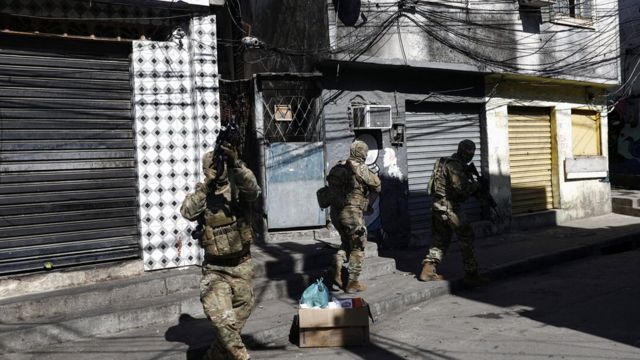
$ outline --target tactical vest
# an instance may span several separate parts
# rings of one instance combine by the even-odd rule
[[[446,187],[446,181],[445,164],[451,159],[446,157],[440,157],[434,164],[432,174],[428,184],[427,192],[430,196],[440,198],[446,197],[447,190]]]
[[[248,253],[253,236],[250,224],[246,223],[238,202],[238,191],[232,176],[228,176],[229,180],[227,184],[215,186],[215,191],[211,191],[207,196],[207,203],[205,211],[203,212],[199,221],[204,227],[201,244],[207,254],[214,257],[221,258],[234,258],[242,256]]]
[[[365,181],[360,178],[366,174],[361,174],[361,172],[366,172],[370,171],[366,165],[362,164],[354,164],[349,161],[349,165],[352,166],[352,175],[349,180],[350,180],[350,191],[346,197],[346,205],[356,206],[363,210],[367,208],[368,204],[368,200],[367,195],[368,188],[362,183]]]

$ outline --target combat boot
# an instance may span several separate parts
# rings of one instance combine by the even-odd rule
[[[465,285],[472,287],[482,286],[487,285],[490,281],[490,279],[486,276],[480,274],[477,272],[473,272],[475,273],[468,273],[464,275],[463,281]]]
[[[364,283],[360,282],[357,280],[349,280],[349,282],[345,290],[346,293],[354,293],[364,291],[368,288],[367,287]]]
[[[430,262],[426,261],[423,263],[423,267],[421,272],[418,278],[421,281],[433,281],[444,280],[443,276],[436,273],[436,269],[435,264],[434,264]]]
[[[330,270],[330,278],[334,285],[336,285],[341,289],[343,288],[342,275],[342,265],[338,265],[338,263],[334,263],[333,267]]]

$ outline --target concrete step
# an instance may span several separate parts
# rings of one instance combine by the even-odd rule
[[[73,313],[80,313],[94,309],[133,303],[141,299],[161,298],[177,293],[199,289],[201,270],[196,266],[186,268],[149,272],[132,278],[109,281],[96,284],[0,300],[0,323],[9,324],[17,323],[26,324]],[[336,250],[319,243],[315,243],[304,249],[305,253],[289,253],[287,248],[278,248],[278,254],[274,246],[267,249],[275,255],[270,254],[259,248],[254,250],[254,270],[256,274],[256,282],[264,282],[268,279],[275,279],[272,289],[279,289],[267,298],[287,296],[283,289],[290,286],[294,294],[299,288],[292,285],[292,279],[299,278],[306,274],[319,274],[329,266]],[[375,243],[368,243],[366,249],[367,258],[374,259],[369,267],[365,268],[366,276],[379,274],[395,270],[394,264],[377,260],[377,247]]]
[[[194,267],[169,270],[146,273],[133,278],[109,281],[96,284],[6,299],[0,302],[0,324],[23,324],[38,323],[45,319],[65,318],[70,314],[83,313],[90,310],[134,303],[142,299],[155,299],[198,289],[201,275],[201,269]]]
[[[265,301],[275,299],[290,298],[295,299],[299,298],[306,287],[320,277],[326,277],[326,269],[317,269],[317,270],[305,273],[296,273],[283,276],[280,278],[260,278],[255,280],[254,287],[254,292],[258,301]],[[374,258],[366,258],[361,276],[363,280],[373,279],[382,276],[391,274],[396,271],[395,260],[388,258],[372,257]],[[343,281],[347,281],[345,272]]]
[[[61,342],[77,341],[90,337],[105,336],[134,330],[138,328],[177,322],[179,317],[186,315],[193,318],[205,318],[199,299],[199,290],[191,289],[166,295],[159,291],[156,296],[145,297],[144,292],[128,287],[122,287],[112,294],[107,293],[105,299],[100,300],[100,296],[105,294],[104,289],[98,289],[89,296],[81,294],[74,294],[79,298],[97,300],[101,303],[99,307],[85,309],[73,308],[67,313],[33,319],[29,322],[18,321],[14,322],[4,322],[0,327],[0,348],[15,352],[23,349],[44,346]],[[291,314],[291,310],[297,306],[297,300],[306,286],[313,280],[307,274],[299,274],[303,280],[293,284],[280,280],[260,279],[260,283],[255,283],[256,303],[256,315],[252,316],[251,325],[247,328],[257,330],[248,334],[254,337],[256,344],[270,341],[286,336],[283,328],[291,325],[284,322],[283,316]],[[395,270],[393,259],[371,258],[365,264],[363,276],[367,278],[385,278]],[[115,293],[128,296],[127,301],[120,301],[109,304],[104,301],[114,300]],[[123,291],[134,292],[142,296],[134,299],[133,295],[125,295]],[[74,306],[70,297],[65,299],[66,306]],[[162,288],[162,283],[156,284],[159,279],[154,279],[155,287]],[[62,299],[59,294],[51,300]],[[266,324],[277,324],[272,329]]]
[[[640,207],[633,207],[627,206],[613,205],[612,210],[614,213],[631,216],[640,217]]]
[[[146,320],[155,317],[161,322],[174,320],[181,314],[203,317],[199,296],[200,269],[196,267],[146,273],[134,278],[110,281],[98,284],[7,299],[0,301],[0,348],[16,350],[25,346],[42,346],[59,342],[72,341],[92,336],[105,335],[127,331],[152,324]],[[254,263],[258,273],[275,273],[269,277],[258,277],[253,281],[258,303],[274,299],[291,299],[295,303],[306,286],[324,273],[336,250],[323,246],[317,252],[274,256],[262,253]],[[377,247],[373,243],[367,245],[367,258],[362,276],[368,279],[392,273],[395,269],[395,260],[377,257]],[[282,259],[288,259],[292,269],[299,272],[286,272],[286,268],[274,266]]]
[[[39,346],[43,346],[62,342],[75,341],[90,337],[109,335],[155,325],[164,324],[168,321],[175,321],[179,314],[190,314],[196,317],[204,317],[199,299],[199,291],[192,290],[188,292],[182,292],[158,298],[140,299],[133,303],[124,304],[108,307],[103,307],[82,312],[77,312],[74,316],[68,315],[43,319],[38,322],[22,324],[0,324],[0,348],[8,352],[14,352]]]
[[[326,268],[332,262],[332,257],[340,246],[339,239],[330,239],[321,241],[285,242],[271,244],[261,247],[255,247],[251,250],[254,261],[254,269],[255,277],[271,277],[281,274],[285,274],[306,272],[312,269]],[[377,244],[372,242],[367,242],[365,249],[365,256],[369,258],[378,256],[378,251]]]
[[[375,321],[383,320],[388,316],[408,309],[416,304],[442,295],[450,293],[452,285],[447,281],[429,282],[424,283],[418,281],[411,275],[402,272],[378,277],[375,282],[369,283],[369,288],[364,292],[356,294],[346,294],[339,292],[334,294],[337,298],[363,297],[369,304]],[[254,310],[243,331],[243,337],[246,343],[251,346],[267,346],[280,343],[289,336],[294,317],[297,313],[297,304],[289,300],[273,299],[259,304]]]

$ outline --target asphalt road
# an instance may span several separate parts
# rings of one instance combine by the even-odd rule
[[[602,256],[554,267],[535,273],[494,283],[482,288],[465,291],[424,303],[372,327],[371,346],[341,349],[301,349],[291,346],[282,349],[254,350],[251,355],[256,359],[429,359],[457,360],[544,359],[640,359],[640,250]]]
[[[640,250],[596,257],[553,267],[519,277],[495,282],[485,287],[464,291],[427,302],[371,326],[371,344],[365,347],[300,349],[290,343],[268,349],[251,349],[252,359],[304,359],[311,360],[356,359],[517,360],[546,359],[606,360],[640,359]],[[186,360],[201,358],[202,349],[189,350],[187,344],[165,340],[165,328],[145,329],[141,333],[123,334],[115,337],[61,344],[18,354],[0,354],[0,359],[22,360],[31,359],[66,360],[70,359],[105,360]]]

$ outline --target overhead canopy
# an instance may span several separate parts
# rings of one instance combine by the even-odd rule
[[[181,8],[197,6],[201,6],[208,7],[210,0],[94,0],[97,2],[104,2],[102,3],[114,2],[120,4],[140,5],[159,6],[157,5],[165,6],[173,8]]]

